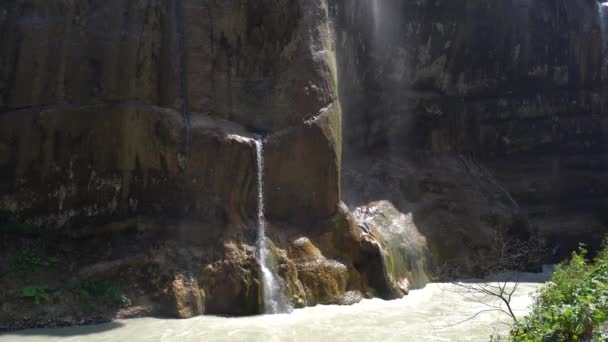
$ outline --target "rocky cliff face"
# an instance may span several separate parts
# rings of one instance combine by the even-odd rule
[[[15,282],[13,271],[27,244],[36,258],[60,260],[58,281],[46,279],[46,287],[59,291],[63,283],[108,282],[121,287],[131,300],[130,309],[118,315],[161,314],[184,317],[203,313],[256,314],[261,308],[259,267],[252,246],[256,237],[256,165],[253,138],[264,137],[266,213],[279,256],[292,243],[278,226],[317,227],[317,235],[332,234],[336,229],[340,195],[341,113],[337,98],[335,56],[327,3],[321,0],[251,1],[57,1],[9,1],[0,4],[0,215],[2,222],[2,283],[10,284],[1,294],[4,304],[0,326],[4,326],[20,293],[42,271],[28,272],[26,280]],[[312,285],[298,275],[296,264],[284,255],[279,264],[296,305],[307,305],[303,290],[320,292],[310,304],[333,300],[348,289],[362,289],[359,282],[350,281],[342,269],[357,273],[351,260],[341,259],[340,286],[332,285],[331,271],[325,279],[327,286]],[[29,326],[43,320],[89,317],[70,308],[81,295],[76,284],[50,309],[24,309],[13,320]],[[110,309],[99,308],[101,316],[117,314]]]
[[[588,240],[604,232],[604,100],[607,65],[597,3],[540,1],[275,0],[178,1],[158,0],[121,1],[19,0],[0,4],[0,285],[0,328],[153,314],[187,317],[204,313],[236,315],[257,314],[262,309],[260,270],[255,255],[256,168],[254,138],[264,137],[266,213],[274,263],[290,302],[296,307],[321,303],[349,303],[367,295],[393,299],[426,282],[431,269],[449,259],[467,258],[486,248],[497,232],[526,237],[538,226],[545,240],[569,249],[562,241]],[[21,289],[44,282],[48,293],[62,293],[44,307],[20,297]],[[124,291],[129,301],[117,303],[111,299],[108,283]],[[92,288],[96,305],[82,305]]]
[[[442,236],[458,244],[452,232],[463,231],[468,241],[500,222],[510,230],[528,230],[519,222],[525,218],[563,256],[580,241],[598,242],[606,231],[604,208],[606,192],[606,89],[605,14],[596,1],[411,1],[389,0],[385,1],[336,1],[336,39],[341,99],[344,115],[344,146],[346,163],[344,169],[346,202],[358,207],[371,199],[385,199],[387,193],[430,234],[446,231]],[[349,191],[353,184],[359,190]]]
[[[1,79],[3,127],[15,135],[3,134],[2,148],[4,193],[24,193],[17,186],[26,186],[33,177],[23,177],[22,172],[46,173],[48,168],[67,173],[69,166],[81,178],[93,178],[84,171],[122,173],[117,181],[124,187],[135,169],[170,174],[196,172],[201,188],[194,190],[211,212],[231,204],[242,207],[251,199],[251,180],[241,180],[253,164],[251,158],[245,162],[221,152],[217,155],[235,161],[236,168],[206,157],[209,149],[221,149],[225,143],[196,145],[219,130],[221,136],[262,134],[271,135],[268,148],[269,202],[268,209],[271,216],[291,217],[299,207],[307,207],[306,216],[313,219],[324,218],[333,214],[339,197],[340,113],[334,81],[335,70],[327,8],[323,2],[273,1],[266,2],[228,1],[217,4],[198,2],[141,1],[137,2],[112,1],[101,3],[62,1],[40,2],[18,1],[3,5]],[[317,189],[314,193],[302,190],[279,167],[290,162],[286,157],[310,151],[309,162],[291,166],[300,173],[301,186]],[[2,210],[19,214],[24,206],[4,195]],[[122,211],[130,200],[141,203],[140,195],[119,189],[123,198]],[[74,210],[80,216],[82,204],[77,202],[72,209],[69,197],[60,211]],[[249,143],[232,139],[232,145],[245,150],[253,148]],[[182,208],[191,206],[193,215],[201,215],[200,207],[172,202]],[[168,151],[158,152],[159,147],[149,143],[155,138]],[[175,194],[166,193],[166,197],[183,196],[183,191],[175,186]],[[154,122],[160,111],[164,120],[173,122]],[[216,187],[232,186],[237,194]],[[204,158],[206,165],[189,158]],[[30,122],[20,122],[24,116],[31,116]],[[123,154],[113,159],[101,155]],[[307,135],[316,135],[315,139],[302,139]],[[38,137],[26,137],[25,131]],[[84,151],[72,151],[74,145]]]

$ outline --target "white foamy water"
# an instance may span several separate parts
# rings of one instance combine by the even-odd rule
[[[257,165],[257,186],[258,190],[257,207],[257,221],[258,227],[257,250],[257,257],[259,261],[262,272],[263,296],[265,313],[273,314],[290,311],[290,308],[284,295],[283,290],[276,275],[272,270],[273,262],[267,244],[265,229],[266,223],[265,219],[264,200],[264,185],[263,181],[264,171],[263,142],[259,140],[255,141]]]
[[[597,2],[598,14],[598,19],[601,31],[603,31],[600,33],[604,34],[606,31],[606,21],[605,12],[608,7],[608,3]]]
[[[487,308],[483,304],[472,302],[454,292],[455,285],[433,283],[423,289],[411,291],[410,295],[396,301],[366,300],[352,306],[321,306],[296,310],[289,314],[284,314],[237,318],[229,318],[205,316],[187,320],[143,319],[126,320],[102,325],[67,328],[31,330],[0,336],[0,342],[18,341],[29,342],[61,342],[149,341],[170,342],[231,341],[310,341],[314,342],[347,341],[487,341],[494,331],[505,331],[508,327],[500,322],[509,322],[509,317],[496,312],[482,313],[475,318],[460,324],[452,324],[462,321]],[[532,295],[543,283],[522,282],[519,286],[512,303],[516,316],[524,316],[533,300]],[[528,281],[540,281],[539,275],[523,274]]]
[[[600,27],[600,32],[602,39],[603,46],[601,47],[606,50],[608,43],[608,38],[607,23],[608,3],[603,2],[599,2],[597,3],[598,11],[598,19]]]
[[[374,22],[374,27],[375,31],[374,34],[378,34],[379,32],[379,27],[381,23],[382,19],[381,12],[381,5],[380,1],[384,1],[382,0],[371,0],[372,12],[372,14]]]

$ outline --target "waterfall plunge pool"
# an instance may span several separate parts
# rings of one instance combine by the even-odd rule
[[[411,291],[409,295],[399,300],[387,301],[372,299],[350,306],[319,306],[296,310],[289,314],[268,315],[237,318],[203,316],[187,320],[172,320],[147,318],[118,321],[105,324],[65,328],[37,329],[14,332],[0,336],[0,342],[18,341],[29,342],[58,342],[157,341],[161,342],[240,341],[310,341],[314,342],[343,341],[488,341],[491,334],[497,331],[506,331],[508,327],[500,322],[509,322],[510,318],[498,312],[485,312],[466,322],[456,324],[487,308],[483,304],[470,301],[454,291],[455,285],[443,283],[431,283],[423,289]],[[521,273],[519,285],[512,302],[512,306],[517,316],[522,317],[527,313],[533,301],[533,295],[547,279],[547,274]]]

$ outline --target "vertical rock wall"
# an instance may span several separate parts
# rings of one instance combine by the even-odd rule
[[[607,190],[606,167],[606,65],[605,36],[596,1],[530,1],[510,0],[488,1],[337,1],[335,5],[337,49],[345,132],[345,159],[355,161],[344,166],[346,202],[361,204],[361,191],[348,191],[358,186],[357,175],[369,174],[371,168],[383,170],[367,177],[388,177],[403,184],[401,195],[396,194],[404,211],[418,212],[417,220],[422,223],[444,215],[451,219],[430,224],[430,231],[484,231],[496,225],[496,221],[518,221],[517,216],[524,215],[550,245],[558,247],[558,254],[565,256],[580,241],[600,241],[607,230],[604,211]],[[461,196],[475,187],[467,185],[469,177],[478,178],[485,190],[473,196]],[[368,200],[384,199],[370,193],[382,192],[366,182]],[[437,201],[450,202],[448,209]]]
[[[104,211],[104,216],[160,210],[169,213],[227,221],[229,215],[238,221],[252,216],[253,166],[251,156],[236,157],[224,151],[226,144],[246,152],[253,147],[245,140],[231,138],[237,134],[251,138],[255,132],[268,136],[268,214],[281,220],[322,219],[332,216],[339,201],[340,130],[340,108],[337,102],[335,61],[327,5],[324,1],[132,1],[97,1],[8,1],[2,5],[0,21],[0,107],[5,133],[0,140],[1,172],[3,176],[0,210],[12,217],[59,228],[78,216],[78,225],[97,215],[83,212],[85,207],[105,205],[106,197],[81,201],[82,186],[66,193],[61,205],[54,203],[53,193],[73,186],[62,181],[75,176],[74,183],[89,183],[106,172],[118,182],[116,207]],[[180,178],[164,182],[156,195],[146,194],[156,172],[159,179]],[[63,221],[39,219],[32,215],[42,204],[41,213],[65,217]],[[140,177],[143,189],[129,188],[130,180]],[[38,198],[30,203],[18,203],[26,192]],[[44,179],[50,168],[59,175],[52,180]],[[187,105],[185,117],[179,118],[183,103]],[[85,141],[75,152],[71,146]],[[217,159],[226,158],[227,165]]]
[[[265,191],[269,236],[284,250],[290,244],[291,232],[323,227],[314,234],[334,234],[340,198],[341,112],[337,97],[337,76],[333,32],[326,0],[226,0],[46,1],[20,0],[0,2],[0,261],[1,302],[10,304],[0,310],[0,327],[12,316],[4,309],[19,299],[19,291],[35,276],[57,289],[84,281],[104,281],[121,287],[132,301],[126,311],[110,305],[111,310],[89,314],[108,318],[150,314],[186,317],[203,313],[242,315],[261,313],[259,269],[252,244],[255,240],[256,176],[254,138],[265,139]],[[10,326],[65,323],[87,319],[88,313],[78,312],[78,289],[66,289],[65,299],[45,306],[21,305],[23,315]],[[277,264],[298,305],[306,305],[303,289],[333,289],[310,303],[327,302],[347,290],[347,267],[333,260],[323,264],[339,278],[340,286],[317,286],[300,279],[295,264],[284,256]],[[40,258],[62,259],[59,272],[35,273],[13,282],[10,259],[30,248]],[[57,321],[43,322],[51,309]]]

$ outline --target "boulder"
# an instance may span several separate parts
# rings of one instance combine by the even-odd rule
[[[263,313],[263,304],[262,289],[259,265],[253,254],[253,249],[246,250],[232,244],[226,244],[227,251],[222,259],[206,266],[203,271],[201,282],[206,295],[205,308],[207,314],[222,315],[251,315]]]
[[[313,261],[318,260],[324,258],[320,251],[307,237],[303,237],[297,239],[292,242],[288,249],[288,254],[290,259],[296,262],[301,263]]]
[[[328,260],[314,244],[306,236],[292,241],[288,249],[288,256],[295,265],[297,272],[297,276],[303,288],[307,306],[313,306],[319,304],[328,304],[337,302],[342,295],[346,292],[349,284],[349,269],[346,265],[335,260]]]
[[[298,276],[303,285],[306,296],[306,301],[308,306],[313,306],[319,304],[328,304],[338,300],[347,290],[348,272],[346,265],[334,260],[321,259],[321,260],[297,264]]]
[[[189,318],[201,315],[205,312],[205,294],[203,290],[199,289],[198,282],[194,279],[178,275],[173,281],[170,286],[167,294],[169,297],[169,307],[166,309],[171,316],[179,318]]]
[[[366,206],[357,208],[354,213],[363,229],[381,245],[384,271],[391,289],[392,296],[399,297],[409,292],[410,285],[414,289],[424,287],[430,280],[430,266],[431,256],[427,241],[417,228],[411,213],[407,214],[400,212],[388,201],[371,202]]]

